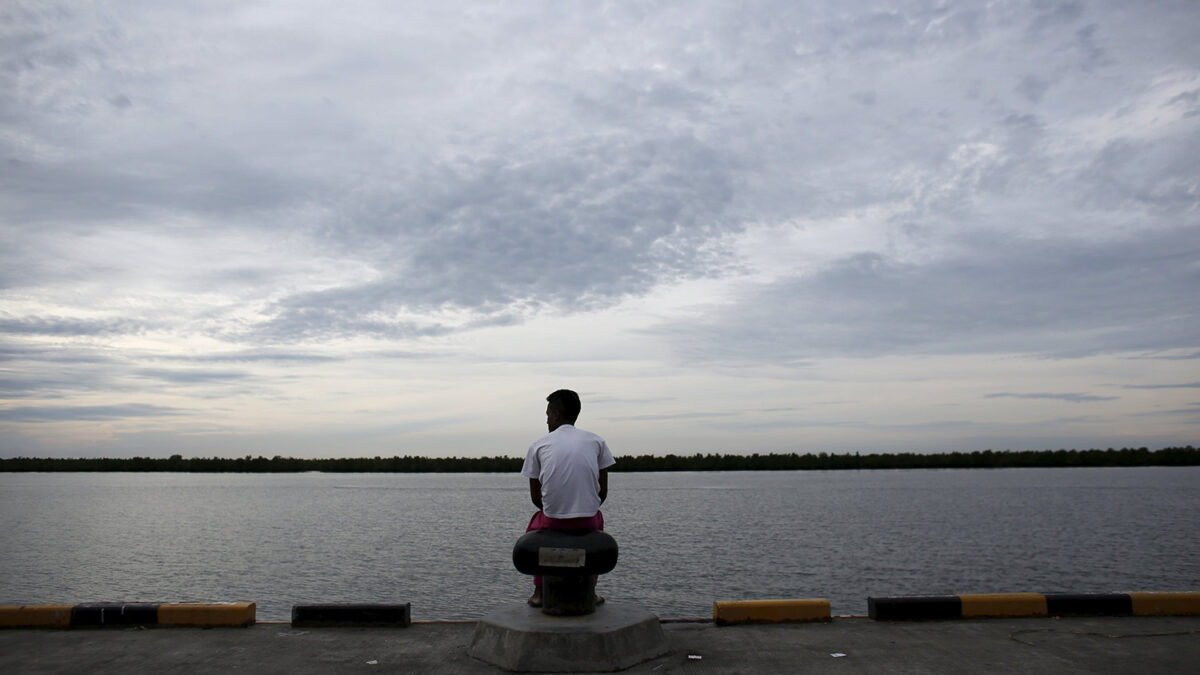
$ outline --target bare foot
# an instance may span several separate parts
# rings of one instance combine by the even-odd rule
[[[594,604],[596,605],[600,605],[604,603],[606,599],[602,596],[598,596],[598,594],[595,598],[595,600]]]
[[[535,591],[527,601],[530,606],[539,608],[543,605],[542,596],[542,588],[540,587],[535,587]]]

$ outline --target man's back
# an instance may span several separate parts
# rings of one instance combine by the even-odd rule
[[[540,480],[543,512],[549,517],[562,519],[594,516],[601,506],[599,472],[616,463],[605,441],[596,434],[576,428],[570,424],[564,424],[539,439],[531,445],[522,470],[523,477]]]

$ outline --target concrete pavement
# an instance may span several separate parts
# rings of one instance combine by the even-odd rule
[[[823,623],[717,626],[707,622],[663,624],[672,652],[623,671],[631,673],[788,673],[796,672],[899,673],[1089,673],[1106,672],[1167,673],[1200,672],[1200,617],[1090,617],[1051,619],[991,619],[912,622],[879,622],[856,616]],[[153,671],[180,673],[248,672],[263,673],[390,672],[419,673],[495,673],[501,670],[467,656],[475,627],[474,622],[413,624],[410,628],[295,628],[288,624],[261,623],[247,628],[131,628],[0,629],[0,673],[123,673]]]

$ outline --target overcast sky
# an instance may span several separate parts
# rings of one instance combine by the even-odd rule
[[[0,456],[229,456],[520,455],[544,429],[544,396],[561,386],[581,392],[581,426],[605,435],[615,453],[932,451],[1198,445],[1200,440],[1200,3],[1155,1],[623,2],[71,2],[7,1],[0,19]]]

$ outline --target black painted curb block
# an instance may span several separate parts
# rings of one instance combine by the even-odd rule
[[[1046,594],[1048,616],[1128,616],[1133,615],[1132,599],[1129,594]]]
[[[158,604],[135,603],[135,604],[84,604],[76,605],[72,608],[70,626],[75,627],[90,626],[94,627],[105,626],[158,625]]]
[[[881,621],[904,620],[923,620],[956,619],[962,617],[962,602],[958,596],[918,596],[914,597],[868,597],[869,615],[871,619]]]
[[[296,605],[292,607],[291,625],[299,627],[407,627],[411,625],[411,603],[390,604],[335,603],[327,604]]]

